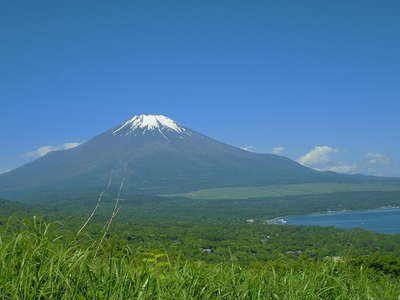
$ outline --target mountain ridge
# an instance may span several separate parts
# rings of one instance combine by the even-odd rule
[[[111,190],[118,189],[120,182],[125,179],[125,192],[143,194],[175,193],[207,188],[234,186],[251,186],[281,184],[320,182],[351,182],[377,180],[364,176],[353,176],[329,172],[320,172],[304,166],[285,157],[272,154],[262,154],[251,152],[217,141],[180,124],[169,118],[161,115],[138,115],[102,133],[73,149],[52,152],[34,161],[7,173],[0,175],[0,195],[8,199],[20,199],[22,194],[28,194],[40,190],[45,191],[60,190],[96,190],[101,191],[111,178]]]

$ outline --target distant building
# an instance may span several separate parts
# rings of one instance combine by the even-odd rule
[[[215,251],[211,248],[200,248],[200,250],[204,253],[212,253]]]

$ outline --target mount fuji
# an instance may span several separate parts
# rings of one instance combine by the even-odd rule
[[[352,176],[313,170],[287,158],[271,154],[260,154],[246,151],[215,140],[190,129],[163,115],[137,115],[129,120],[97,136],[73,149],[52,152],[34,161],[14,170],[0,175],[0,197],[18,200],[23,199],[38,192],[47,193],[53,191],[75,193],[86,191],[101,191],[108,183],[110,190],[118,189],[120,182],[124,179],[126,192],[134,194],[152,194],[186,192],[206,188],[234,186],[250,186],[318,182],[356,182],[366,180],[365,176]]]

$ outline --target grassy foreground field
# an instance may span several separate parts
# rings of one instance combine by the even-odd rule
[[[284,185],[266,186],[244,187],[235,187],[219,188],[199,190],[187,193],[166,195],[163,196],[178,196],[193,199],[243,199],[250,198],[273,197],[279,197],[303,195],[325,194],[329,193],[348,192],[382,191],[400,191],[400,185],[374,184],[352,184],[330,183],[310,183],[308,184],[296,184]]]
[[[0,238],[0,299],[291,299],[400,299],[400,270],[398,261],[381,264],[374,259],[372,263],[341,258],[337,259],[313,260],[304,258],[292,259],[279,259],[247,267],[241,267],[236,264],[215,264],[177,259],[171,261],[166,253],[157,253],[135,250],[107,240],[92,240],[85,235],[66,238],[61,232],[53,231],[51,227],[35,219],[31,222],[26,222],[15,233],[11,227],[2,232]]]

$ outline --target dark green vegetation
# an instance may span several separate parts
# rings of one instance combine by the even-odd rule
[[[79,236],[71,230],[60,224],[48,225],[38,218],[23,220],[11,219],[0,227],[0,296],[6,299],[292,299],[397,299],[400,294],[399,269],[400,263],[398,256],[377,254],[364,256],[330,257],[320,258],[299,254],[297,250],[266,260],[257,260],[249,264],[241,260],[235,249],[227,256],[228,262],[213,262],[206,258],[217,254],[204,252],[201,257],[169,255],[171,248],[163,239],[162,230],[151,229],[153,236],[146,236],[145,239],[159,240],[160,245],[156,247],[150,246],[131,236],[131,240],[123,239],[124,233],[120,228],[113,228],[113,234],[102,241],[102,232],[93,233],[95,226]],[[355,231],[350,233],[329,229],[323,234],[335,237],[350,234],[353,241],[356,236],[367,246],[372,238],[381,246],[391,243],[388,238],[381,235]],[[273,236],[271,243],[274,243],[276,233],[280,232],[282,243],[287,242],[296,237],[297,228],[283,229],[279,226],[267,226],[264,230]],[[230,230],[239,234],[235,239],[239,245],[252,230],[244,227],[235,227]],[[179,248],[190,248],[194,251],[198,251],[196,242],[184,241]],[[312,235],[319,232],[309,232],[302,230],[297,236],[303,235],[303,243]],[[310,239],[307,247],[312,246],[321,247],[314,239]],[[203,228],[204,233],[210,230],[208,239],[214,232],[212,226]],[[398,253],[399,243],[392,240],[394,253]],[[126,229],[144,230],[139,226],[129,225]],[[331,243],[335,240],[325,237],[326,244]],[[182,231],[175,230],[175,235],[182,235]],[[268,252],[279,251],[268,248]],[[292,230],[293,236],[287,235]],[[188,232],[196,230],[187,228]]]
[[[120,204],[122,208],[117,218],[122,222],[130,221],[135,222],[139,221],[150,224],[245,224],[247,219],[255,219],[257,223],[264,223],[268,219],[280,216],[304,214],[323,211],[372,209],[384,206],[400,206],[400,191],[349,192],[280,197],[241,199],[222,199],[218,200],[210,199],[191,199],[174,197],[170,198],[144,195],[124,195]],[[81,213],[79,217],[83,219],[88,212],[94,207],[98,195],[94,194],[72,197],[63,201],[61,199],[53,202],[48,201],[41,204],[53,213],[58,210],[61,215],[69,214],[76,215],[77,210]],[[107,215],[111,209],[113,201],[113,195],[108,195],[103,199],[102,214]]]
[[[12,215],[25,216],[34,213],[39,213],[43,212],[42,210],[35,208],[31,206],[25,205],[17,202],[13,202],[2,199],[0,199],[0,218],[10,216],[8,215]]]
[[[355,209],[370,209],[389,205],[396,206],[400,205],[400,192],[350,192],[268,198],[261,198],[226,200],[194,200],[182,198],[168,198],[143,195],[139,196],[124,195],[120,203],[121,208],[115,218],[108,234],[111,239],[127,242],[133,247],[141,247],[161,250],[166,248],[170,256],[181,256],[215,262],[224,262],[234,260],[244,264],[278,258],[280,254],[305,255],[310,257],[341,256],[352,254],[368,254],[378,251],[400,254],[400,236],[391,236],[359,230],[340,230],[333,228],[322,228],[266,225],[266,220],[280,216],[299,214],[330,210]],[[95,206],[98,194],[88,195],[53,202],[45,201],[39,206],[32,206],[6,201],[0,212],[0,222],[6,223],[8,216],[17,212],[17,216],[42,215],[50,222],[61,221],[65,229],[71,233],[77,232]],[[86,232],[94,237],[101,231],[110,216],[115,204],[114,195],[106,194]],[[205,255],[199,248],[213,249],[212,255]],[[246,219],[254,219],[254,223],[248,223]]]
[[[57,199],[43,198],[35,206],[0,200],[0,294],[13,299],[222,299],[397,299],[400,294],[399,270],[400,262],[400,235],[385,235],[358,229],[344,230],[333,228],[269,225],[265,221],[274,217],[330,210],[375,208],[390,205],[400,205],[400,191],[360,191],[350,192],[241,199],[194,199],[140,195],[121,195],[120,208],[109,229],[105,229],[114,207],[116,194],[106,193],[91,223],[77,236],[78,231],[95,206],[98,197],[97,193],[61,195]],[[247,223],[246,219],[254,219],[254,223]],[[44,216],[33,219],[32,215]],[[44,221],[51,223],[50,228]]]

